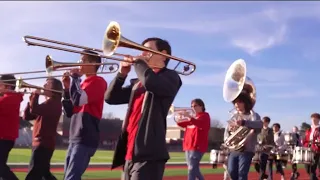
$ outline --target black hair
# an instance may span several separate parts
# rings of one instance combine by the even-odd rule
[[[14,75],[9,74],[5,74],[0,76],[0,81],[5,81],[4,83],[9,84],[13,85],[9,87],[11,88],[9,89],[14,90],[16,87],[16,79]]]
[[[166,51],[168,55],[171,55],[172,52],[171,47],[168,41],[162,39],[157,37],[153,37],[145,39],[142,43],[142,45],[146,44],[147,42],[154,41],[158,51],[160,51],[160,52],[164,50]],[[165,62],[165,66],[167,66],[169,62],[170,58],[166,58]]]
[[[271,120],[270,117],[266,116],[264,118],[263,116],[263,121],[270,123]]]
[[[272,127],[274,127],[274,126],[279,128],[280,130],[281,127],[279,123],[274,123]]]
[[[50,77],[46,79],[48,80],[46,81],[51,80],[52,82],[52,89],[55,90],[63,92],[63,88],[62,83],[61,81],[55,78],[51,77]],[[62,98],[62,94],[60,93],[52,92],[53,96],[53,98]]]
[[[318,113],[314,113],[313,114],[312,113],[310,117],[312,118],[315,118],[320,119],[320,114]]]
[[[201,108],[202,106],[202,111],[205,112],[206,108],[205,110],[205,105],[202,99],[198,98],[195,99],[190,102],[193,103],[194,103],[200,106]]]
[[[101,58],[98,53],[87,49],[83,50],[84,53],[90,53],[88,54],[82,54],[88,56],[88,61],[92,63],[101,63]],[[100,65],[97,65],[96,68],[96,73],[100,67]],[[88,55],[90,54],[95,54],[93,55]]]
[[[248,94],[244,93],[241,93],[233,102],[234,105],[235,103],[235,102],[239,101],[244,103],[245,113],[249,113],[252,109],[253,108],[253,104],[251,100],[251,99]]]

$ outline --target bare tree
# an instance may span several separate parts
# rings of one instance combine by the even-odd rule
[[[224,125],[217,119],[211,119],[211,127],[222,128],[224,128]]]
[[[109,113],[105,113],[103,116],[104,119],[115,119],[115,117],[113,113],[111,112],[107,112]]]

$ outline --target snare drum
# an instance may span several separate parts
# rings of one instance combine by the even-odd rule
[[[276,160],[280,161],[282,165],[282,168],[285,169],[287,165],[289,158],[289,154],[286,152],[282,153],[277,153],[276,156]]]
[[[226,151],[221,150],[217,150],[213,149],[212,151],[211,149],[210,158],[210,164],[224,164],[227,160],[227,155]]]
[[[278,160],[282,161],[287,162],[289,158],[289,154],[287,153],[277,153],[276,156],[276,160]]]
[[[293,154],[292,163],[303,164],[311,164],[313,161],[314,157],[314,153],[311,148],[305,147],[295,147],[294,151],[293,149]]]

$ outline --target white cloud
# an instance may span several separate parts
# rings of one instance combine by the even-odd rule
[[[288,86],[292,85],[295,79],[299,75],[299,71],[295,70],[280,68],[270,68],[253,65],[249,64],[251,65],[247,65],[247,74],[254,82],[256,86],[265,87],[270,87],[275,86],[279,87]],[[227,70],[232,62],[229,61],[219,60],[206,61],[202,60],[196,60],[195,63],[197,65],[197,69],[204,68],[212,68],[213,73],[200,73],[196,70],[191,76],[182,76],[183,84],[188,85],[213,86],[222,87]]]
[[[302,17],[319,17],[319,4],[311,3],[271,3],[267,6],[264,4],[253,3],[242,5],[245,6],[257,7],[256,10],[247,11],[233,11],[226,7],[225,12],[232,11],[227,13],[221,13],[218,8],[221,8],[220,4],[211,1],[210,5],[216,5],[210,13],[194,10],[198,16],[194,16],[195,13],[188,13],[184,8],[191,6],[197,6],[196,4],[188,3],[174,3],[164,9],[164,13],[158,14],[155,12],[150,11],[151,7],[158,6],[162,4],[154,3],[141,4],[139,8],[137,7],[135,12],[147,12],[151,18],[137,19],[125,23],[132,27],[162,29],[170,29],[200,34],[210,37],[210,35],[215,35],[221,37],[227,38],[230,44],[244,50],[251,55],[263,50],[285,42],[289,27],[287,26],[291,20]],[[176,5],[179,5],[179,10],[175,9]],[[175,16],[178,12],[182,16]],[[266,6],[265,8],[261,8],[261,6]],[[228,6],[227,2],[224,6]],[[198,5],[203,5],[203,3]]]
[[[294,78],[298,76],[299,72],[299,71],[291,69],[277,68],[259,67],[261,66],[248,65],[247,70],[247,76],[251,77],[254,81],[258,81],[262,83],[265,81],[266,82],[270,82],[277,83],[281,82],[285,83],[292,82],[290,81],[295,79]]]
[[[215,46],[215,40],[220,38],[223,42],[217,46],[225,47],[225,42],[228,46],[234,46],[252,55],[265,49],[284,43],[291,28],[289,22],[293,19],[303,17],[320,17],[317,3],[275,3],[269,6],[265,3],[197,2],[170,2],[170,6],[167,2],[105,2],[99,1],[95,2],[0,2],[0,23],[4,28],[0,28],[0,47],[2,54],[0,61],[0,72],[12,72],[44,69],[44,56],[51,53],[57,61],[75,61],[79,56],[63,52],[37,47],[27,47],[20,37],[28,34],[97,48],[101,47],[102,35],[109,21],[114,19],[120,23],[123,35],[137,42],[146,36],[153,35],[167,36],[162,29],[170,29],[168,35],[172,32],[180,36],[180,32],[188,32],[192,39],[199,37],[199,41],[189,41],[188,36],[184,36],[185,42],[194,44],[195,48],[210,47]],[[218,59],[206,60],[194,58],[198,70],[190,76],[182,76],[184,85],[201,86],[222,87],[225,74],[232,61]],[[254,81],[258,87],[282,87],[292,85],[299,72],[295,70],[276,68],[265,68],[248,65],[248,74]],[[105,105],[105,111],[114,112],[118,116],[124,117],[126,106],[111,106]],[[116,74],[105,75],[105,79],[109,82]],[[135,54],[130,50],[120,48],[119,52]],[[302,94],[310,96],[314,93],[304,90],[298,97]],[[43,81],[28,81],[32,84],[41,85]],[[154,8],[163,9],[163,13],[158,13]],[[202,37],[206,41],[213,44],[202,43]],[[212,72],[203,69],[207,67],[212,68]],[[135,73],[131,72],[129,78],[135,77]],[[182,49],[184,45],[178,44]],[[175,38],[181,43],[179,38]],[[184,49],[180,52],[185,53]]]
[[[282,43],[285,37],[287,27],[284,25],[278,28],[280,29],[276,29],[274,33],[270,34],[270,35],[259,32],[255,32],[255,34],[251,34],[254,32],[250,32],[250,34],[244,35],[238,38],[234,38],[232,41],[232,44],[238,47],[244,49],[248,54],[253,55],[257,52],[261,51],[261,50],[269,48],[278,44]]]

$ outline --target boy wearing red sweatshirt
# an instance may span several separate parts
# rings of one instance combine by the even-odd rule
[[[14,146],[16,138],[18,138],[19,131],[20,115],[19,117],[20,111],[20,104],[23,100],[23,94],[21,93],[13,92],[15,88],[16,78],[12,75],[2,75],[0,78],[0,124],[0,165],[0,178],[14,180],[18,180],[18,179],[8,166],[7,163],[8,156],[11,150]],[[11,86],[4,84],[12,84]]]

